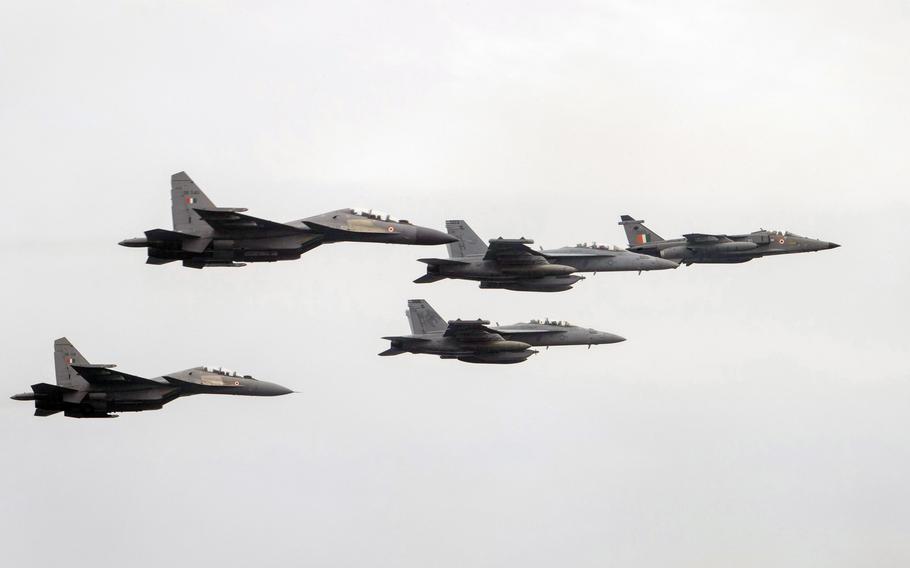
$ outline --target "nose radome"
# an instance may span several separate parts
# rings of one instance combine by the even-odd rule
[[[255,388],[255,394],[258,396],[278,396],[292,393],[293,391],[283,386],[277,384],[264,381],[257,381]]]
[[[420,245],[438,245],[456,242],[458,239],[446,233],[436,230],[423,227],[417,227],[416,230],[415,244]]]
[[[606,332],[600,332],[599,335],[599,343],[606,344],[618,343],[621,342],[626,341],[626,338],[618,335]]]
[[[826,249],[832,249],[840,247],[840,245],[836,243],[830,242],[829,243],[828,241]]]
[[[671,260],[655,257],[651,257],[643,254],[640,262],[649,269],[655,269],[659,270],[666,269],[675,269],[680,265],[676,262]]]

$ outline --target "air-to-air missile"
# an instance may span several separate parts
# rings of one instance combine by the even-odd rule
[[[666,240],[643,225],[644,221],[635,219],[628,215],[622,215],[620,223],[625,229],[629,245],[627,250],[688,265],[699,263],[728,264],[746,262],[758,257],[826,250],[840,247],[836,243],[804,237],[793,233],[763,229],[746,234],[710,234],[696,233],[686,234],[681,238]]]
[[[502,326],[491,326],[488,320],[454,320],[446,322],[425,300],[409,300],[407,314],[411,335],[383,337],[391,343],[391,347],[379,355],[390,356],[404,353],[431,354],[444,359],[454,359],[471,363],[508,364],[523,362],[538,351],[531,348],[572,345],[596,345],[622,342],[624,338],[614,334],[572,325],[565,321],[533,320],[529,322]]]
[[[679,264],[669,260],[627,251],[611,245],[583,244],[547,250],[530,248],[533,240],[495,238],[485,244],[464,220],[448,220],[446,224],[447,232],[458,240],[447,245],[449,258],[425,258],[419,260],[427,265],[426,274],[414,281],[418,283],[429,283],[444,279],[460,279],[480,282],[480,287],[486,289],[504,289],[517,291],[554,292],[566,291],[583,278],[579,273],[589,273],[623,271],[646,271],[676,268]]]
[[[248,262],[269,262],[298,259],[302,254],[323,244],[341,242],[364,242],[419,245],[436,245],[454,242],[454,238],[440,231],[415,225],[406,220],[399,220],[372,210],[342,209],[307,218],[281,223],[244,215],[245,208],[218,208],[183,171],[171,177],[171,193],[173,230],[153,229],[145,232],[145,237],[127,239],[120,242],[122,246],[148,249],[148,264],[163,264],[178,261],[191,268],[244,266]]]
[[[32,392],[13,395],[12,400],[35,401],[35,416],[49,416],[62,411],[67,417],[82,418],[100,418],[117,417],[112,413],[156,410],[179,397],[199,394],[223,394],[249,396],[277,396],[293,392],[280,385],[222,369],[196,367],[153,378],[145,378],[118,371],[112,364],[90,364],[65,337],[54,341],[54,356],[56,384],[42,383],[32,385]]]

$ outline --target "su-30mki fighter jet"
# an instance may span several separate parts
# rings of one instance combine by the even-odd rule
[[[622,342],[624,338],[614,334],[571,325],[567,322],[533,320],[529,322],[502,326],[491,326],[488,320],[455,320],[447,322],[424,300],[409,300],[406,314],[410,325],[411,335],[383,337],[391,342],[391,348],[378,355],[383,356],[399,355],[403,353],[432,354],[444,359],[455,359],[471,363],[509,364],[522,362],[537,352],[530,348],[571,345],[595,345]]]
[[[56,384],[41,383],[32,385],[32,392],[11,396],[13,400],[35,401],[35,416],[48,416],[62,411],[67,417],[82,418],[100,418],[117,417],[115,413],[161,409],[166,404],[179,397],[200,394],[224,394],[254,396],[277,396],[293,392],[282,386],[225,370],[205,367],[196,367],[153,378],[144,378],[114,370],[115,364],[90,364],[65,337],[54,341],[54,356]]]
[[[148,248],[148,264],[164,264],[178,260],[190,268],[245,266],[244,262],[268,262],[297,259],[304,253],[322,244],[345,241],[421,245],[435,245],[453,242],[454,238],[440,231],[419,226],[372,211],[343,209],[285,223],[275,222],[241,214],[247,209],[217,207],[183,171],[171,176],[171,191],[173,230],[157,229],[146,231],[145,237],[122,240],[119,244],[126,247]]]
[[[426,275],[416,279],[415,283],[429,283],[448,278],[479,281],[481,288],[497,288],[517,291],[556,292],[568,290],[584,277],[575,274],[581,272],[644,271],[676,268],[678,264],[672,261],[627,251],[614,246],[582,244],[547,250],[535,250],[529,247],[534,241],[526,239],[492,239],[487,246],[463,220],[448,220],[446,224],[447,232],[458,240],[447,245],[449,259],[429,258],[419,260],[427,265]]]
[[[741,263],[764,256],[820,251],[840,247],[835,243],[804,237],[788,232],[761,230],[746,234],[727,235],[723,234],[704,234],[698,233],[686,234],[681,238],[665,240],[643,225],[644,221],[635,219],[628,215],[622,215],[620,223],[625,229],[629,245],[628,250],[634,252],[671,260],[687,265],[698,263]]]

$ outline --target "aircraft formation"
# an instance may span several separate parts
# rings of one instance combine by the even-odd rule
[[[357,242],[414,245],[446,245],[449,258],[421,258],[427,273],[413,281],[422,285],[448,279],[478,282],[480,288],[530,292],[564,292],[582,280],[585,273],[664,270],[701,263],[724,264],[742,263],[759,257],[837,249],[836,243],[804,237],[788,232],[761,230],[737,235],[692,233],[667,241],[643,225],[644,221],[623,214],[620,219],[628,241],[627,248],[594,243],[535,250],[531,239],[498,237],[484,242],[464,220],[447,220],[446,233],[368,210],[345,208],[284,223],[245,215],[246,209],[217,207],[184,171],[171,176],[172,229],[147,229],[143,237],[120,240],[120,246],[147,249],[147,264],[159,265],[179,261],[187,268],[242,267],[249,263],[294,260],[322,244]],[[198,394],[225,394],[247,396],[278,396],[293,392],[280,385],[218,368],[198,366],[148,379],[115,370],[115,364],[90,364],[65,337],[54,341],[55,384],[35,383],[29,392],[12,396],[13,400],[34,401],[36,417],[63,412],[65,416],[79,418],[115,417],[120,412],[155,410],[178,398]],[[411,334],[383,337],[391,346],[378,355],[425,354],[477,364],[513,364],[527,361],[540,347],[608,344],[626,341],[619,335],[569,324],[564,321],[537,320],[501,326],[484,319],[445,321],[425,299],[408,300],[407,317]]]

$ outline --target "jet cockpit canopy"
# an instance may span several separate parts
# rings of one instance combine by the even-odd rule
[[[252,379],[251,375],[242,375],[235,371],[230,370],[222,367],[214,367],[204,366],[203,370],[207,372],[227,377],[238,378],[242,377],[243,378]]]
[[[356,215],[370,219],[395,223],[410,224],[408,220],[394,218],[384,212],[376,210],[363,208],[353,208],[349,211],[355,215]]]
[[[614,251],[618,251],[623,250],[618,247],[614,245],[608,244],[598,244],[595,242],[590,243],[584,242],[576,245],[576,248],[588,248],[598,250]]]
[[[533,319],[529,322],[533,324],[549,325],[561,327],[571,327],[572,325],[571,323],[565,320],[554,320],[552,321],[547,318],[543,320],[537,319]]]

